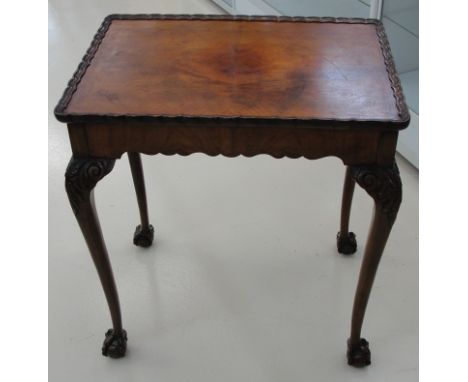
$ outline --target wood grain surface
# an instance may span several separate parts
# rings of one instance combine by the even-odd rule
[[[62,121],[79,116],[154,116],[208,118],[251,118],[285,120],[377,121],[382,126],[398,129],[407,126],[406,116],[401,113],[379,35],[380,23],[366,22],[309,22],[257,20],[183,19],[143,18],[139,19],[113,18],[109,22],[100,42],[65,107],[59,113]]]

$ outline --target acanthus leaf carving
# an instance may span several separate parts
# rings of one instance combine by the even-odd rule
[[[76,216],[79,211],[81,203],[88,200],[90,192],[103,177],[110,173],[113,168],[115,163],[115,159],[101,158],[78,158],[72,157],[67,167],[65,175],[65,187],[73,210]]]
[[[374,199],[376,207],[384,213],[390,224],[394,224],[402,199],[402,185],[398,167],[395,162],[392,167],[372,166],[350,166],[351,174],[359,185]]]

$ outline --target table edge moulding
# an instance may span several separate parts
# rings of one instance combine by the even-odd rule
[[[354,18],[312,17],[267,16],[219,15],[150,14],[112,14],[105,18],[86,53],[67,86],[54,112],[57,119],[62,122],[102,122],[132,120],[148,121],[169,119],[176,120],[196,120],[205,121],[211,119],[223,121],[227,119],[232,120],[250,120],[269,123],[277,121],[276,117],[271,118],[232,116],[149,115],[114,114],[92,115],[66,113],[66,109],[72,97],[106,34],[113,20],[187,20],[208,21],[212,20],[233,21],[275,22],[282,23],[293,22],[298,23],[373,24],[376,28],[376,32],[381,49],[394,97],[399,116],[398,120],[368,120],[346,119],[336,122],[341,122],[358,126],[379,127],[384,129],[399,130],[406,128],[410,120],[410,115],[407,107],[386,34],[382,22],[376,19]],[[317,123],[337,120],[333,119],[311,119],[294,117],[286,120],[305,126],[312,126]]]

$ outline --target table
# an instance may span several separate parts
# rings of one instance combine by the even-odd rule
[[[340,230],[336,238],[338,252],[348,256],[356,251],[356,235],[348,229],[355,182],[374,199],[374,213],[364,254],[352,312],[351,333],[347,343],[347,358],[350,366],[370,365],[369,343],[360,335],[367,304],[378,265],[401,203],[402,186],[395,158],[398,131],[409,125],[409,115],[383,26],[379,20],[343,18],[181,15],[110,15],[104,20],[55,109],[56,119],[67,123],[73,155],[66,169],[65,184],[70,203],[90,251],[103,287],[112,318],[112,328],[107,331],[102,349],[103,355],[117,358],[126,355],[127,332],[123,329],[118,295],[108,255],[94,204],[93,189],[100,180],[112,171],[116,159],[128,153],[141,219],[133,238],[135,245],[147,247],[153,243],[154,230],[149,221],[144,180],[140,154],[188,155],[196,152],[232,157],[268,154],[276,158],[283,157],[317,159],[332,155],[341,159],[346,166],[342,203]]]

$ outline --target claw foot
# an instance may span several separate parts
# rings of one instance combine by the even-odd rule
[[[348,365],[356,367],[362,367],[367,366],[371,364],[371,354],[369,348],[369,343],[365,339],[361,338],[359,344],[355,345],[351,345],[350,340],[347,341],[348,346],[347,355],[348,361]]]
[[[357,249],[357,245],[356,238],[355,234],[353,232],[349,232],[347,235],[343,234],[340,233],[342,232],[338,232],[337,237],[337,246],[338,252],[342,254],[349,255],[355,253]]]
[[[143,229],[140,224],[136,228],[134,235],[133,241],[134,245],[142,247],[148,247],[152,245],[154,237],[154,226],[150,225],[146,228]]]
[[[106,333],[104,342],[102,348],[102,353],[104,356],[108,356],[112,358],[120,358],[125,356],[127,339],[127,334],[125,330],[117,331],[113,329],[109,329]]]

